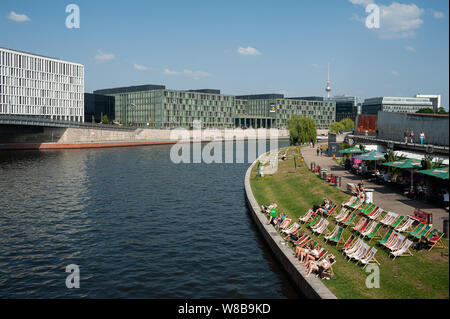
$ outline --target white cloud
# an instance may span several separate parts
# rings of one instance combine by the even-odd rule
[[[211,75],[207,72],[201,71],[195,71],[186,69],[181,72],[176,71],[165,68],[163,74],[168,75],[181,75],[189,77],[195,80],[198,80],[202,78],[210,76]]]
[[[145,71],[148,70],[148,67],[142,65],[136,64],[134,64],[134,68],[137,70],[141,71]]]
[[[99,54],[95,56],[95,59],[99,62],[105,62],[110,61],[114,59],[115,59],[115,55],[111,53],[103,53],[103,52],[99,50],[98,53]]]
[[[400,74],[398,71],[394,70],[390,73],[394,76],[399,76]]]
[[[435,11],[433,13],[434,18],[437,19],[442,19],[446,16],[445,15],[443,12]]]
[[[405,49],[408,51],[414,52],[417,50],[413,47],[408,45],[404,47],[406,48]]]
[[[315,64],[310,65],[314,68],[320,68],[320,65],[316,64]]]
[[[420,28],[423,23],[421,17],[424,13],[424,9],[420,8],[414,4],[403,4],[396,2],[392,2],[392,4],[388,6],[379,4],[380,12],[380,29],[372,29],[377,34],[379,38],[384,39],[411,38],[415,36],[415,31]],[[354,4],[364,6],[375,2],[368,0],[348,0]],[[356,20],[361,22],[365,22],[365,18],[362,18],[356,15],[353,15],[352,20]]]
[[[11,11],[7,18],[13,21],[21,23],[31,21],[31,20],[27,15],[23,14],[18,14],[13,11]]]
[[[246,47],[248,48],[239,47],[238,49],[238,53],[241,55],[248,56],[257,56],[262,54],[261,52],[254,48],[250,46]]]

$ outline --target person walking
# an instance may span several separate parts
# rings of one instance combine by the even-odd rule
[[[425,135],[423,130],[420,134],[420,144],[423,145],[424,143]]]
[[[413,143],[414,143],[414,134],[413,130],[411,130],[410,135],[410,142]]]
[[[318,146],[317,151],[317,156],[319,156],[320,151]]]
[[[409,135],[408,129],[407,128],[404,132],[405,143],[407,144]]]

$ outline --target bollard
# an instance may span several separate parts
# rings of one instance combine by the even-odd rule
[[[443,229],[444,237],[447,239],[449,239],[449,219],[444,219],[443,222]]]

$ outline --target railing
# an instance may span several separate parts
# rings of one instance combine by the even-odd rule
[[[41,126],[48,127],[55,127],[78,128],[88,128],[104,130],[112,130],[131,131],[135,131],[138,127],[133,127],[127,126],[127,127],[115,125],[105,124],[78,122],[59,120],[54,120],[45,118],[30,116],[3,115],[0,115],[0,124],[15,125]]]

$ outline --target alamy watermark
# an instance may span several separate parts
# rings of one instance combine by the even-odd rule
[[[379,29],[380,27],[380,8],[377,4],[372,3],[366,6],[366,13],[370,14],[366,17],[365,24],[368,29]]]
[[[189,130],[182,128],[172,130],[170,136],[170,141],[178,141],[172,147],[170,153],[171,161],[176,164],[185,163],[204,163],[209,164],[216,163],[221,164],[244,163],[247,148],[247,162],[252,163],[256,160],[259,154],[264,154],[271,150],[271,156],[266,159],[271,162],[273,169],[276,170],[278,163],[278,156],[273,155],[278,152],[278,129],[254,129],[250,128],[245,130],[239,129],[201,129],[201,121],[194,121],[193,130]],[[267,143],[269,140],[269,149],[267,149]],[[236,152],[234,152],[234,145],[236,145]],[[247,141],[247,147],[245,147],[245,141]]]
[[[365,283],[367,288],[370,289],[376,288],[380,288],[380,270],[377,264],[370,264],[366,267],[365,272],[369,274],[366,279]]]
[[[66,27],[69,29],[79,29],[80,27],[80,9],[78,5],[74,4],[69,4],[68,6],[67,4],[65,11],[66,13],[70,13],[67,17],[65,23]]]
[[[70,273],[66,278],[66,279],[65,283],[67,288],[70,289],[76,288],[76,289],[80,288],[80,270],[78,265],[74,264],[69,264],[71,265],[66,266],[65,273]]]

